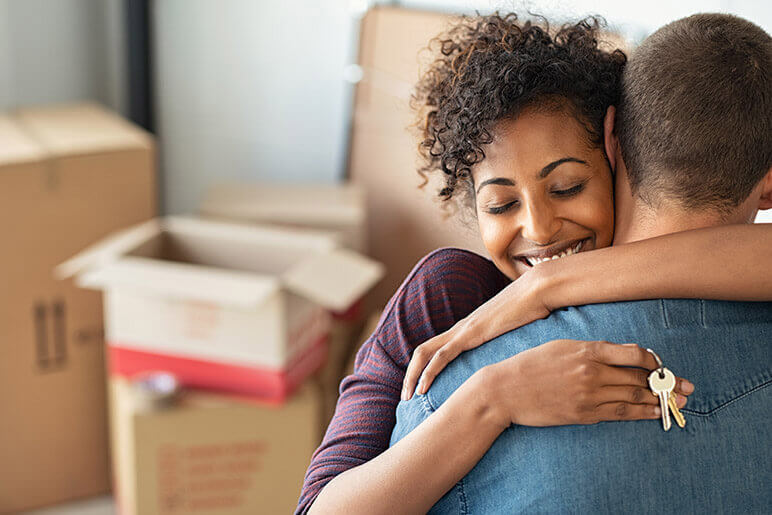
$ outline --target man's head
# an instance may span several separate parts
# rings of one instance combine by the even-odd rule
[[[761,28],[741,18],[723,14],[698,14],[668,24],[647,38],[633,54],[623,74],[621,99],[614,124],[632,195],[636,201],[656,211],[663,208],[688,212],[714,213],[722,220],[738,221],[738,214],[752,219],[757,209],[772,208],[772,42],[772,38]]]

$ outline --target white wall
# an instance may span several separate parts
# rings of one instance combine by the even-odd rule
[[[677,2],[670,0],[649,0],[645,2],[638,2],[614,0],[543,0],[537,1],[509,0],[403,0],[396,3],[405,6],[443,11],[464,12],[488,12],[496,10],[523,13],[529,11],[546,16],[552,20],[568,19],[593,14],[600,14],[613,26],[627,34],[635,41],[641,40],[649,33],[669,22],[699,12],[727,12],[744,17],[759,25],[768,32],[772,32],[772,4],[758,0],[681,0]]]
[[[167,214],[194,211],[204,190],[212,181],[257,179],[286,182],[309,181],[327,183],[338,181],[345,166],[346,121],[349,104],[349,88],[343,80],[343,68],[350,62],[355,24],[347,0],[272,2],[248,0],[213,1],[209,0],[167,0],[154,3],[155,85],[158,136],[161,143],[165,208]]]

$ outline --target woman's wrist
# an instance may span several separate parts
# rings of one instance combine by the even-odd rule
[[[533,302],[540,305],[550,312],[564,305],[565,288],[569,283],[570,267],[563,266],[559,263],[549,261],[541,263],[525,274],[519,280],[527,283],[524,290],[533,297]]]
[[[484,367],[473,374],[464,384],[464,388],[468,389],[468,401],[479,415],[481,421],[493,427],[500,433],[511,425],[511,417],[503,398],[500,389],[501,381],[499,377],[500,369],[496,364]]]

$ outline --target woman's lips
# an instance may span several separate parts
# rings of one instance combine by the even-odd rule
[[[575,241],[537,252],[528,253],[515,256],[516,259],[531,267],[548,260],[553,260],[580,252],[585,248],[589,238]]]

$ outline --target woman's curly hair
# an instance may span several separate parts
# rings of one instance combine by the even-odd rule
[[[419,146],[422,162],[419,171],[426,185],[428,173],[442,170],[445,182],[439,193],[441,199],[462,198],[473,199],[471,168],[485,158],[484,145],[492,142],[491,128],[499,119],[515,117],[524,107],[568,104],[573,115],[587,128],[589,140],[593,145],[602,145],[603,121],[608,106],[616,104],[619,98],[621,73],[627,59],[622,50],[606,51],[599,47],[599,35],[606,22],[600,17],[589,17],[577,23],[562,25],[552,34],[547,23],[520,22],[514,13],[504,15],[496,14],[485,16],[465,17],[448,31],[432,40],[428,48],[439,54],[417,84],[411,103],[417,114],[422,141]]]

